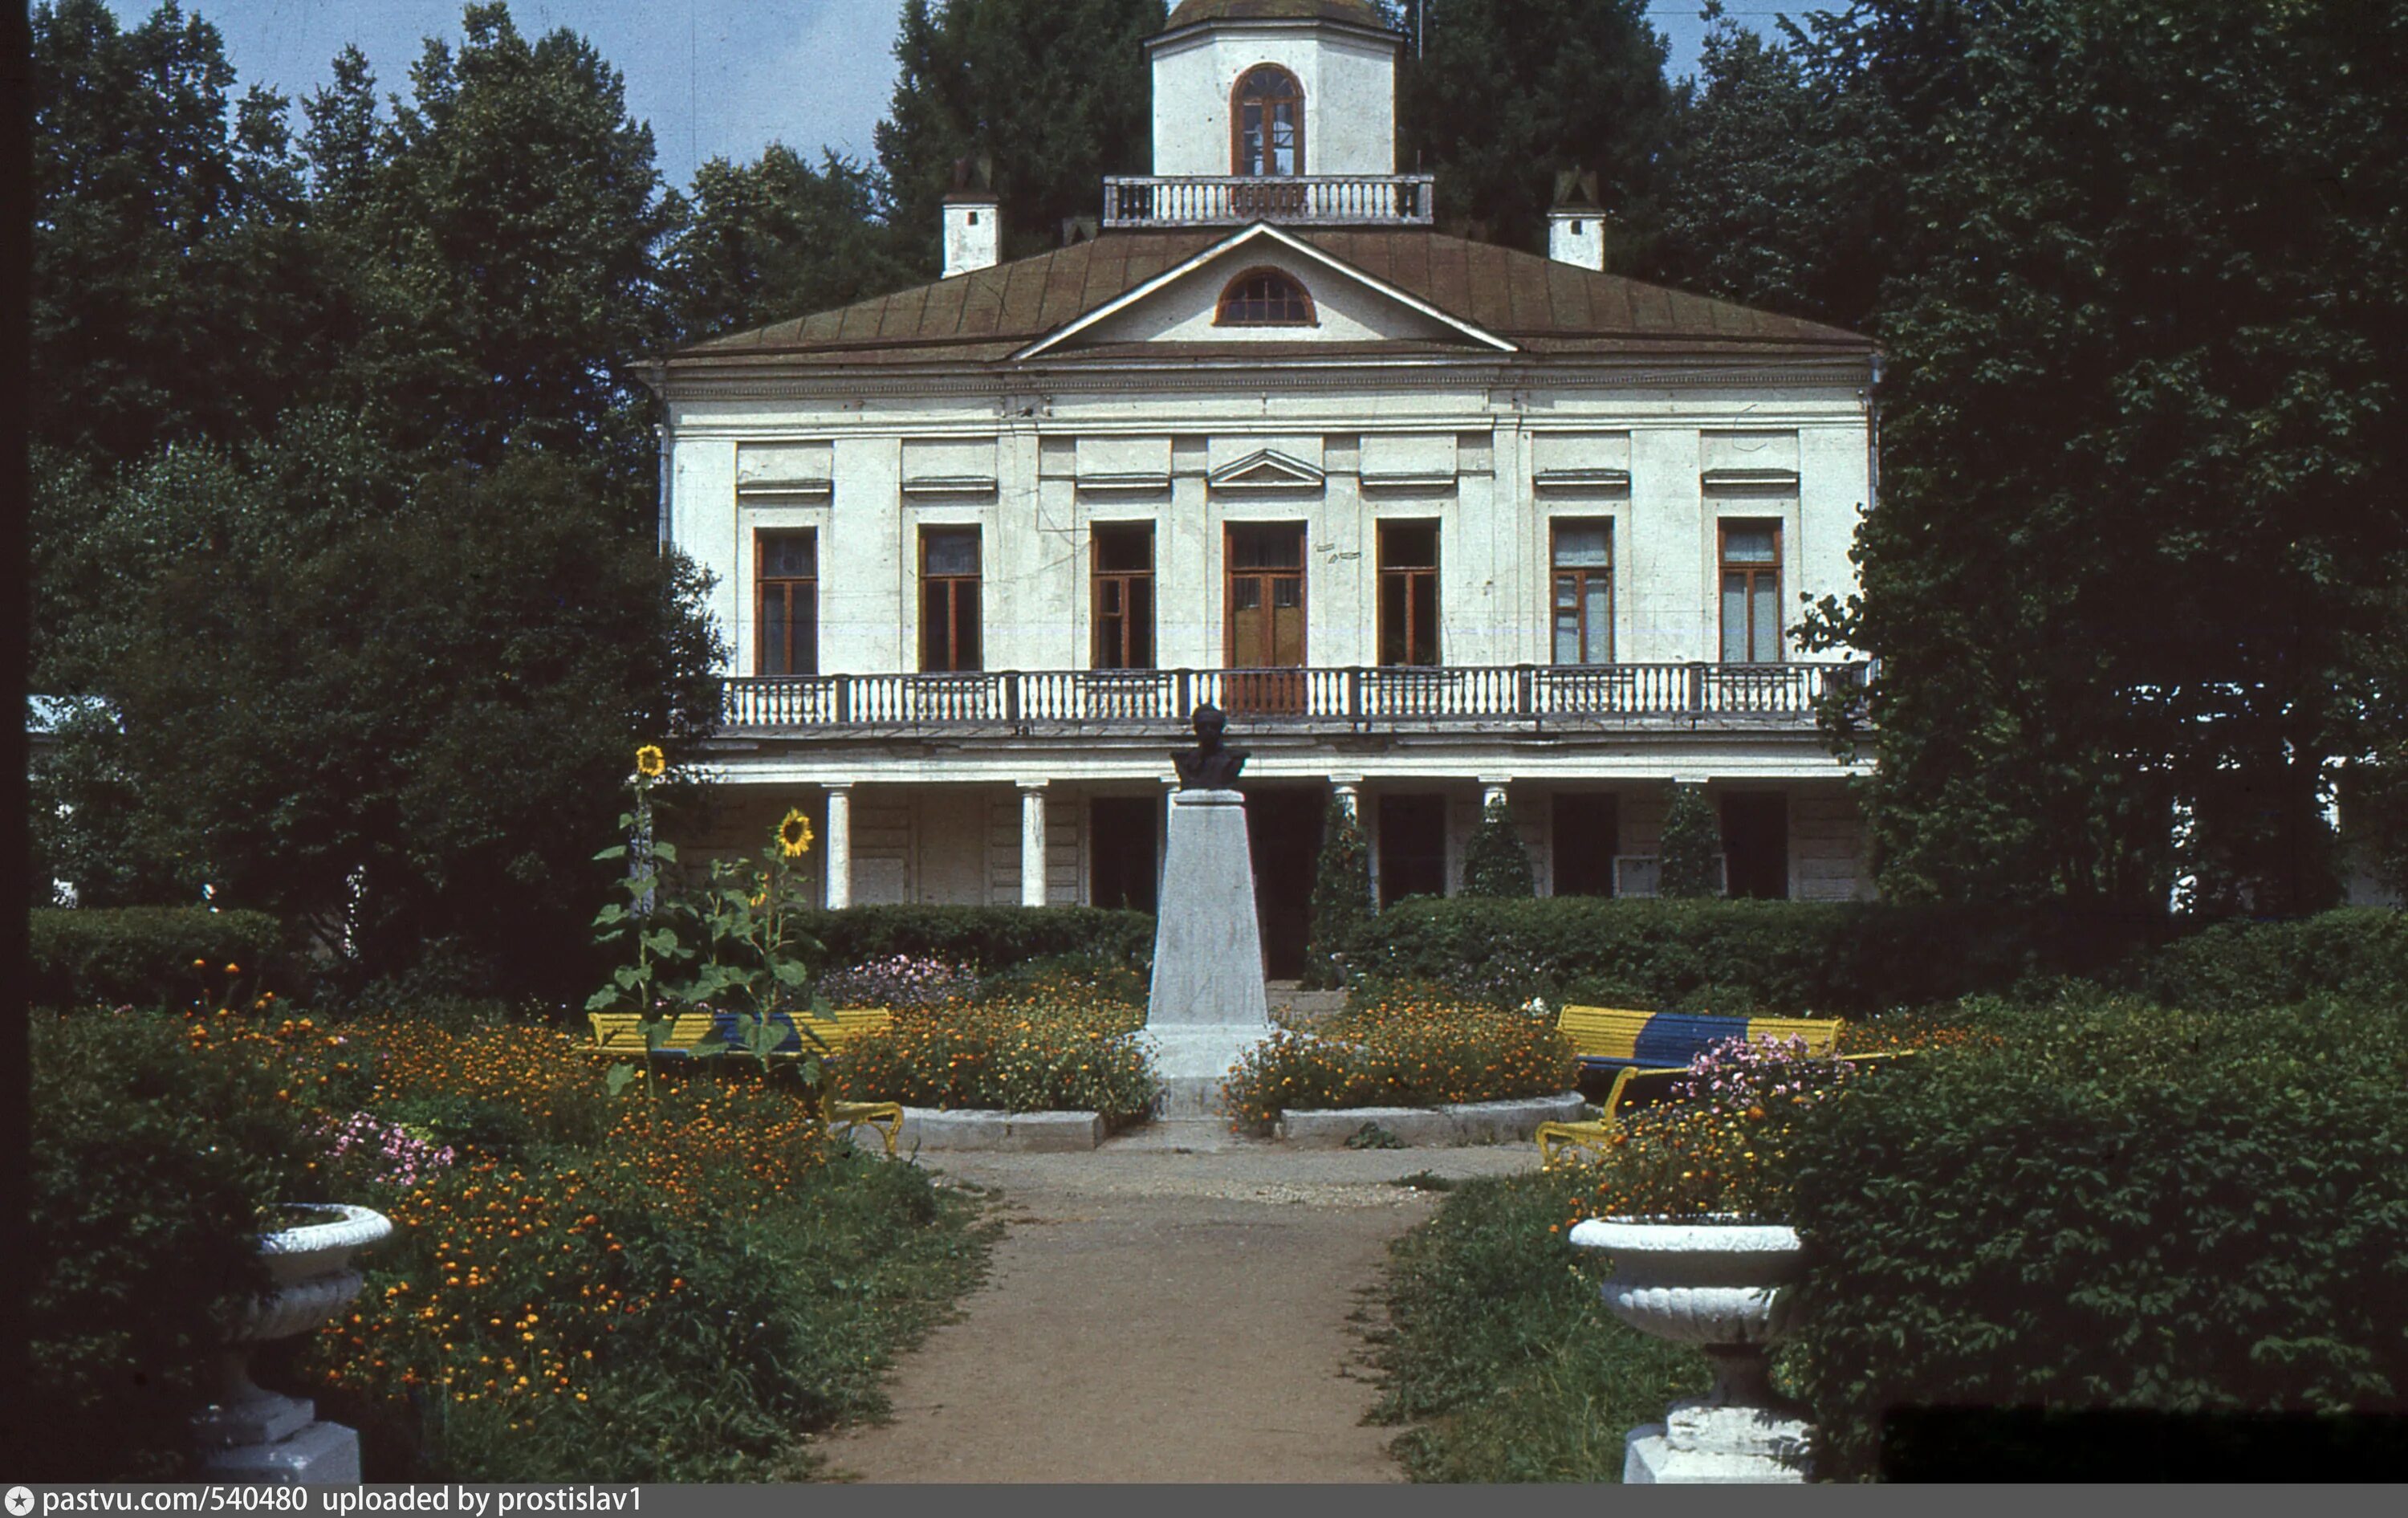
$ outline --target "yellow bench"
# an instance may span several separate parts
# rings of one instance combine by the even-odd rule
[[[773,1058],[800,1058],[805,1052],[805,1039],[795,1028],[798,1025],[818,1040],[811,1048],[832,1057],[853,1039],[891,1026],[891,1013],[885,1009],[838,1009],[832,1021],[803,1014],[799,1024],[787,1026],[780,1043],[770,1053]],[[895,1156],[904,1110],[898,1102],[846,1102],[836,1098],[832,1083],[823,1082],[820,1100],[821,1115],[830,1134],[867,1125],[879,1134],[889,1157]],[[697,1045],[715,1029],[730,1052],[743,1051],[740,1034],[734,1013],[675,1013],[657,1052],[667,1056],[693,1058]],[[634,1012],[595,1012],[588,1014],[595,1033],[594,1053],[612,1057],[643,1056],[648,1051],[642,1017]]]
[[[1558,1015],[1558,1030],[1568,1037],[1584,1067],[1594,1071],[1684,1067],[1712,1044],[1737,1038],[1757,1043],[1769,1038],[1785,1044],[1793,1038],[1802,1038],[1810,1057],[1832,1054],[1842,1024],[1841,1020],[1727,1016],[1662,1012],[1567,1005]]]

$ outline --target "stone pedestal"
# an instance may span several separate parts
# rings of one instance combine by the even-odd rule
[[[1166,1117],[1202,1116],[1218,1110],[1218,1086],[1242,1051],[1270,1035],[1243,796],[1233,790],[1184,790],[1172,794],[1146,1031],[1156,1043],[1156,1067],[1168,1088],[1159,1110]]]
[[[1664,1424],[1635,1426],[1627,1436],[1624,1483],[1730,1483],[1791,1484],[1804,1481],[1813,1427],[1785,1408],[1756,1406],[1713,1406],[1708,1399],[1673,1403]]]
[[[211,1453],[202,1463],[205,1479],[218,1482],[269,1485],[360,1485],[362,1479],[360,1443],[356,1431],[340,1425],[312,1421],[287,1437],[269,1443],[239,1445]]]

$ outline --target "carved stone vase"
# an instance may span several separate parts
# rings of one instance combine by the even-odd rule
[[[204,1474],[214,1480],[268,1483],[357,1484],[361,1479],[357,1434],[342,1425],[316,1421],[313,1401],[264,1390],[251,1378],[250,1362],[258,1346],[311,1330],[334,1317],[361,1289],[364,1279],[349,1266],[352,1254],[389,1237],[394,1227],[385,1216],[363,1206],[290,1205],[285,1211],[311,1219],[259,1237],[258,1248],[271,1274],[271,1288],[238,1310],[219,1356],[215,1400],[194,1419],[194,1432],[202,1448]]]
[[[1574,1247],[1603,1251],[1613,1264],[1600,1295],[1617,1317],[1648,1335],[1699,1347],[1714,1365],[1715,1383],[1705,1396],[1674,1403],[1663,1424],[1635,1427],[1627,1439],[1625,1483],[1752,1482],[1794,1483],[1806,1480],[1813,1432],[1798,1407],[1774,1392],[1769,1375],[1771,1352],[1789,1326],[1794,1284],[1802,1273],[1802,1249],[1796,1232],[1786,1225],[1733,1219],[1607,1219],[1584,1220],[1570,1235]]]

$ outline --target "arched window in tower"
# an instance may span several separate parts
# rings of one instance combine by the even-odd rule
[[[1242,273],[1226,286],[1216,308],[1215,325],[1313,325],[1316,320],[1312,302],[1307,291],[1296,279],[1278,268],[1264,266]]]
[[[1276,65],[1261,64],[1243,74],[1236,87],[1233,102],[1233,173],[1240,176],[1295,176],[1304,173],[1304,126],[1302,89],[1293,75]]]

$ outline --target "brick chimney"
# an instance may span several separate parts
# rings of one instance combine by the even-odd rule
[[[1549,231],[1548,258],[1598,272],[1604,268],[1606,215],[1598,202],[1598,181],[1596,174],[1567,170],[1556,175],[1555,201],[1548,214]]]

